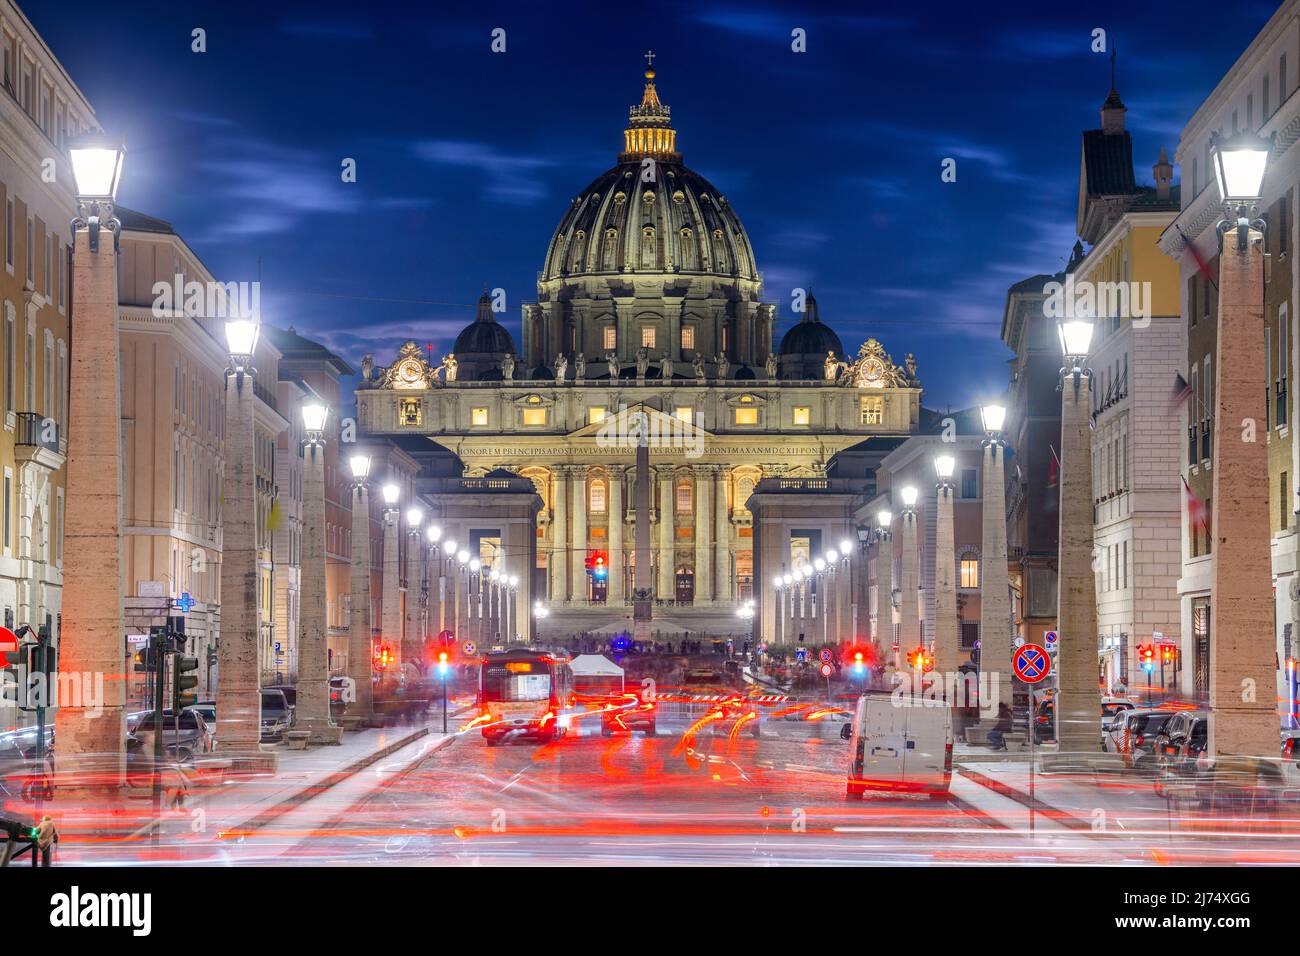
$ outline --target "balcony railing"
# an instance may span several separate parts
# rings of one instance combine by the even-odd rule
[[[1207,418],[1202,424],[1201,443],[1201,458],[1208,461],[1211,457],[1211,444],[1212,430],[1210,426],[1210,422]]]
[[[1189,425],[1187,431],[1187,460],[1189,465],[1194,465],[1199,461],[1198,452],[1198,442],[1197,429],[1196,425]]]
[[[1276,396],[1275,422],[1279,427],[1288,423],[1288,413],[1287,402],[1288,392],[1286,379],[1277,381],[1275,390]]]
[[[19,412],[16,416],[15,441],[17,445],[42,448],[57,453],[59,452],[59,427],[57,422],[34,412]]]

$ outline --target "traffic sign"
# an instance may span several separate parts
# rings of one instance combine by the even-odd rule
[[[1041,681],[1047,677],[1050,671],[1050,662],[1045,649],[1035,644],[1026,644],[1017,650],[1013,658],[1013,668],[1016,677],[1025,683],[1033,684]]]
[[[20,643],[19,639],[13,631],[6,627],[0,626],[0,654],[17,651]]]
[[[463,653],[468,656],[474,656],[477,651],[476,643],[472,641],[466,641],[462,646]]]
[[[833,660],[833,652],[828,648],[823,648],[819,653],[819,657],[823,663],[828,664]]]
[[[1054,648],[1057,643],[1059,635],[1057,631],[1053,630],[1047,630],[1044,635],[1044,643],[1046,647],[1050,649]]]
[[[833,666],[829,663],[822,663],[820,670],[823,677],[828,678],[833,674]]]

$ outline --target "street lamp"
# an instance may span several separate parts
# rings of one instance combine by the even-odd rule
[[[916,506],[919,495],[918,488],[908,485],[899,490],[903,506],[899,592],[900,596],[899,623],[899,645],[910,648],[921,646],[922,632],[918,599],[919,584],[918,575],[918,535]]]
[[[423,518],[423,513],[421,509],[417,507],[411,507],[407,513],[407,520],[412,530],[412,534],[418,534],[418,530]]]
[[[985,707],[982,722],[987,729],[996,721],[1002,703],[1011,708],[1013,701],[1011,654],[1011,607],[1007,555],[1006,497],[1004,468],[1005,444],[1001,438],[1007,412],[1006,406],[991,403],[981,406],[981,418],[986,436],[982,446],[982,552],[979,578],[980,592],[980,629],[978,665],[982,674],[996,675],[992,682],[998,689],[998,701],[992,701]]]
[[[1211,159],[1222,202],[1229,217],[1218,224],[1220,240],[1229,228],[1235,228],[1237,235],[1237,248],[1240,253],[1246,250],[1251,228],[1264,232],[1264,221],[1251,218],[1262,196],[1262,185],[1276,136],[1266,139],[1249,130],[1244,130],[1226,139],[1217,133],[1212,135],[1210,143]]]
[[[426,536],[431,546],[436,548],[441,538],[442,530],[440,526],[436,524],[430,524],[426,529]]]
[[[1001,434],[1005,421],[1007,410],[1005,406],[995,404],[981,405],[980,411],[983,428],[990,438],[995,438]]]
[[[355,485],[360,486],[365,484],[367,480],[369,472],[371,460],[369,456],[364,454],[354,454],[349,459],[349,464],[354,480]]]
[[[300,611],[297,694],[295,714],[299,728],[311,732],[310,743],[337,743],[342,730],[331,722],[330,707],[328,629],[326,616],[328,604],[327,583],[325,488],[325,445],[324,430],[329,410],[321,402],[308,402],[301,405],[301,417],[305,435],[303,443],[303,472]]]
[[[900,493],[904,508],[905,515],[913,512],[919,496],[918,488],[912,486],[907,486],[902,488]]]
[[[371,559],[369,489],[368,479],[371,463],[370,455],[357,453],[349,456],[349,465],[353,478],[353,489],[351,515],[350,580],[350,600],[347,673],[350,679],[353,699],[346,704],[347,717],[363,720],[373,712],[373,642],[371,616]]]
[[[249,318],[230,318],[225,323],[225,334],[232,370],[241,376],[246,372],[255,372],[251,365],[252,360],[260,334],[260,324],[257,320]]]
[[[937,454],[933,460],[937,479],[935,518],[935,581],[934,654],[938,673],[956,673],[959,662],[960,644],[958,632],[955,555],[954,506],[954,489],[951,479],[955,471],[956,457],[950,454]]]
[[[73,173],[75,194],[85,218],[73,221],[73,235],[83,225],[89,229],[89,252],[98,252],[98,237],[101,226],[107,226],[113,233],[116,252],[120,224],[112,215],[124,161],[125,147],[121,139],[115,139],[102,132],[90,132],[74,138],[69,142],[69,157]]]

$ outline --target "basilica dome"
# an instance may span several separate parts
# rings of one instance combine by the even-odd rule
[[[475,320],[463,328],[455,340],[453,351],[456,355],[479,354],[501,357],[515,352],[514,340],[507,329],[497,322],[491,308],[491,300],[486,290],[479,300]]]
[[[699,275],[758,280],[758,272],[748,235],[731,205],[715,186],[683,165],[670,122],[670,108],[660,102],[654,83],[655,71],[647,68],[642,103],[632,107],[618,164],[595,179],[574,198],[551,239],[541,276],[543,280],[590,275],[638,273]]]
[[[809,293],[801,320],[792,326],[784,335],[781,342],[780,351],[783,356],[812,356],[820,359],[830,352],[837,357],[843,357],[843,345],[837,333],[821,321],[816,300]]]

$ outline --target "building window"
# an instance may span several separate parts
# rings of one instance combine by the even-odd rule
[[[607,351],[615,350],[617,346],[617,335],[615,326],[611,324],[604,327],[602,331],[603,340],[603,348]]]
[[[596,514],[604,514],[607,509],[607,487],[605,481],[601,479],[594,479],[590,482],[589,503],[589,512]]]
[[[597,424],[604,421],[607,416],[607,409],[603,406],[593,406],[588,407],[587,418],[589,424]]]
[[[488,409],[485,407],[475,407],[471,409],[471,426],[484,426],[488,425]]]
[[[6,265],[12,271],[14,264],[14,222],[15,208],[13,198],[8,198],[6,206],[5,239],[6,255]]]
[[[421,408],[419,399],[401,399],[399,403],[399,426],[419,426],[421,422]]]
[[[680,421],[687,423],[692,423],[694,419],[694,411],[692,406],[677,406],[674,410],[674,416]]]
[[[1280,530],[1285,531],[1289,529],[1291,516],[1291,494],[1289,489],[1288,472],[1284,471],[1280,473],[1279,486],[1280,512]]]
[[[547,422],[547,413],[545,408],[525,408],[522,413],[523,426],[545,426]]]
[[[4,554],[10,554],[12,550],[13,512],[13,470],[5,466],[3,481],[3,491],[4,497],[3,512]]]
[[[16,316],[12,305],[6,301],[5,308],[5,327],[4,331],[5,363],[6,372],[5,381],[5,413],[11,413],[15,411],[16,355]]]
[[[656,347],[656,341],[655,328],[650,326],[646,326],[641,328],[641,346],[647,348],[652,348]]]
[[[27,220],[25,262],[26,263],[25,272],[27,283],[34,286],[35,233],[34,226],[34,220],[29,216]]]
[[[964,499],[974,499],[978,497],[978,493],[977,470],[973,468],[963,468],[961,474],[961,497]]]
[[[676,512],[679,514],[690,514],[692,511],[693,500],[692,499],[692,487],[690,481],[680,481],[676,487]]]
[[[960,587],[972,589],[979,587],[979,558],[969,553],[962,556],[960,560]]]
[[[861,399],[860,424],[865,425],[883,425],[883,398],[879,396],[868,396]]]
[[[797,406],[793,408],[793,424],[806,426],[810,424],[810,407],[806,406]]]
[[[681,330],[681,349],[686,350],[694,350],[696,346],[695,343],[695,328],[692,326],[683,326]]]
[[[758,425],[758,409],[753,407],[747,407],[734,409],[734,423],[737,425]]]

